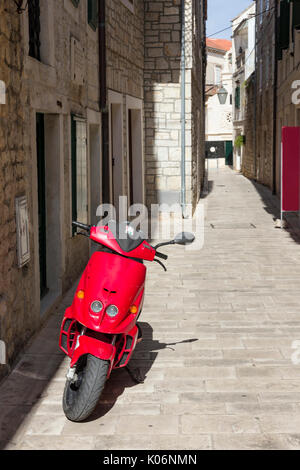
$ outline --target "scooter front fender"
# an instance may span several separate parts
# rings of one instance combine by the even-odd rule
[[[78,338],[78,344],[74,351],[71,359],[71,363],[70,368],[74,367],[80,357],[84,355],[89,354],[98,358],[106,361],[110,361],[112,367],[113,362],[116,354],[116,347],[112,344],[107,343],[88,336],[83,335]]]

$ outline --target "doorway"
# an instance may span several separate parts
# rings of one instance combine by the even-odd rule
[[[46,253],[47,249],[46,238],[46,187],[45,180],[46,182],[45,167],[45,123],[44,114],[40,113],[37,113],[36,118],[36,138],[37,160],[38,193],[38,223],[39,255],[40,286],[40,297],[43,298],[48,291],[47,284],[47,274]]]
[[[64,208],[62,204],[63,196],[63,156],[62,152],[63,144],[63,116],[56,114],[50,114],[36,113],[36,143],[37,167],[38,233],[39,249],[38,256],[40,280],[40,297],[42,300],[41,308],[42,314],[53,301],[61,294],[62,286],[62,281],[61,277],[63,252],[64,248],[63,243],[62,225],[64,218]]]
[[[144,204],[144,169],[142,133],[142,109],[129,106],[127,108],[127,128],[128,150],[128,191],[129,207],[134,204]]]
[[[89,142],[90,164],[90,206],[91,208],[90,221],[92,225],[96,225],[100,219],[96,216],[98,207],[101,203],[101,150],[100,146],[101,140],[100,133],[100,129],[99,125],[95,124],[90,124],[89,129]]]
[[[229,166],[232,166],[233,164],[233,142],[231,141],[226,141],[225,144],[225,164]]]
[[[112,176],[112,188],[113,204],[115,208],[116,212],[116,217],[118,221],[119,218],[119,200],[120,196],[123,196],[123,129],[122,122],[123,124],[123,106],[119,103],[111,103],[111,154]]]

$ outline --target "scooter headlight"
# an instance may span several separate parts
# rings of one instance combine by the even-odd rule
[[[91,308],[90,306],[92,312],[97,314],[101,312],[103,308],[103,306],[102,302],[98,301],[94,301],[93,303],[92,301]]]
[[[119,311],[117,307],[115,305],[111,305],[107,307],[106,312],[109,317],[113,318],[117,316]]]

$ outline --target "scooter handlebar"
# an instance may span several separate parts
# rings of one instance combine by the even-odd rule
[[[73,220],[72,225],[87,231],[90,231],[91,227],[88,225],[80,223],[76,221],[74,221]]]
[[[159,258],[166,260],[168,259],[168,256],[164,254],[157,252],[156,251],[156,256]]]

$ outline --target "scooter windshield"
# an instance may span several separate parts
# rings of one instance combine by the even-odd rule
[[[121,248],[124,252],[128,253],[134,250],[140,246],[146,239],[142,231],[138,231],[128,222],[118,223],[112,220],[109,224],[110,229],[114,235],[116,240]]]
[[[125,256],[128,254],[129,257],[142,259],[144,260],[153,261],[155,255],[155,251],[146,240],[145,236],[141,231],[137,231],[134,226],[128,222],[118,223],[114,221],[110,221],[106,226],[98,226],[91,227],[90,234],[90,238],[113,251]]]

